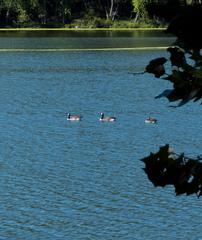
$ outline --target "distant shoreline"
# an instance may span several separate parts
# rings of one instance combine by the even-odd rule
[[[145,31],[162,31],[167,29],[165,28],[0,28],[0,31]]]

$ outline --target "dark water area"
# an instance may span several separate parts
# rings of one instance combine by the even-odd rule
[[[51,239],[96,239],[100,240],[117,239],[201,239],[202,218],[200,214],[202,210],[202,201],[195,196],[182,196],[176,197],[172,187],[156,188],[149,182],[143,170],[143,163],[139,160],[153,151],[157,151],[159,146],[169,143],[178,153],[184,152],[189,156],[201,154],[201,106],[196,103],[190,103],[180,108],[170,108],[166,99],[155,100],[154,97],[171,86],[168,82],[156,79],[147,74],[141,75],[134,75],[130,73],[143,71],[149,60],[161,56],[168,56],[165,51],[149,50],[143,51],[52,51],[42,52],[35,51],[18,52],[14,51],[0,52],[0,80],[1,84],[0,105],[0,207],[0,239]],[[100,123],[99,118],[101,112],[115,116],[118,121],[110,123]],[[83,115],[83,120],[79,122],[71,122],[66,120],[67,112]],[[149,115],[158,119],[158,123],[153,125],[143,122]],[[35,49],[35,41],[40,42],[43,38],[33,40],[31,37],[20,41],[29,41],[29,47]],[[47,49],[52,47],[52,39],[47,39]],[[7,41],[7,46],[13,45],[10,36]]]
[[[0,49],[39,49],[87,49],[120,48],[156,47],[164,47],[168,46],[173,42],[175,38],[164,31],[144,31],[140,30],[132,31],[106,31],[81,31],[83,30],[75,31],[58,31],[50,30],[44,31],[37,30],[33,31],[0,31]]]
[[[6,30],[0,31],[0,37],[37,37],[41,38],[46,37],[59,37],[63,38],[65,37],[69,38],[70,37],[120,37],[124,38],[131,37],[168,37],[173,37],[164,30],[117,30],[119,31],[113,30],[77,30],[79,31],[73,30],[46,30],[40,29],[42,30],[20,30],[22,31],[16,30]]]

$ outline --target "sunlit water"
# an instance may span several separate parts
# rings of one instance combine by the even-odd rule
[[[92,240],[124,239],[201,239],[201,222],[202,200],[194,196],[189,197],[181,196],[176,198],[172,187],[162,189],[153,187],[142,170],[144,164],[139,160],[153,151],[157,151],[159,146],[169,142],[177,152],[184,152],[190,156],[201,154],[201,106],[196,103],[190,103],[178,109],[170,108],[166,99],[155,100],[154,97],[171,86],[168,82],[154,79],[151,75],[135,75],[131,73],[143,71],[146,64],[153,58],[166,55],[165,51],[114,51],[104,52],[100,51],[76,52],[28,52],[0,52],[0,59],[1,66],[0,71],[1,92],[0,97],[0,187],[0,239],[71,239]],[[99,123],[100,111],[117,117],[117,121],[113,123]],[[83,122],[72,122],[66,121],[67,112],[83,115]],[[154,125],[146,124],[144,121],[149,115],[158,119],[158,124]],[[28,43],[29,39],[20,39]],[[33,39],[29,37],[30,46]],[[114,39],[103,39],[109,41]]]

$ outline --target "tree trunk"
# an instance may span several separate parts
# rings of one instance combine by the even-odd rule
[[[138,20],[139,16],[139,12],[137,12],[134,20],[135,24]]]
[[[47,13],[46,4],[46,0],[43,0],[43,8],[44,12],[43,16],[44,14],[43,19],[43,24],[46,24],[47,22]]]
[[[113,10],[114,4],[114,0],[111,0],[110,10],[109,12],[109,16],[112,20]]]
[[[62,0],[62,23],[65,24],[65,13],[64,4],[64,0]]]
[[[6,18],[5,16],[6,23],[8,23],[10,14],[10,9],[12,5],[13,1],[14,0],[11,0],[9,3],[6,13]]]
[[[117,5],[114,4],[117,2],[114,0],[110,0],[110,5],[108,6],[108,10],[106,6],[105,8],[106,16],[107,19],[111,19],[112,21],[114,20],[116,15],[117,15],[118,9],[118,2]],[[116,6],[116,10],[115,7],[115,5]]]

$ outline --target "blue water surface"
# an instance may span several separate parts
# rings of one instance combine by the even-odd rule
[[[169,107],[170,103],[165,99],[155,100],[154,97],[171,86],[168,82],[156,79],[148,74],[133,75],[132,73],[143,71],[148,61],[159,56],[166,56],[166,51],[121,51],[25,52],[0,52],[0,59],[1,66],[0,71],[1,92],[0,97],[0,204],[0,239],[46,239],[105,240],[118,239],[123,240],[140,239],[201,239],[202,218],[200,213],[202,209],[202,201],[195,196],[184,196],[176,197],[172,187],[156,188],[150,183],[142,169],[144,166],[140,159],[146,156],[152,151],[157,151],[159,146],[169,143],[178,153],[184,152],[189,156],[201,155],[201,106],[196,103],[191,103],[177,109]],[[98,121],[101,112],[117,117],[117,121],[113,123],[102,123]],[[75,114],[81,114],[84,119],[80,122],[70,122],[65,119],[68,112]],[[149,115],[158,119],[158,124],[154,125],[146,124],[144,121]]]

